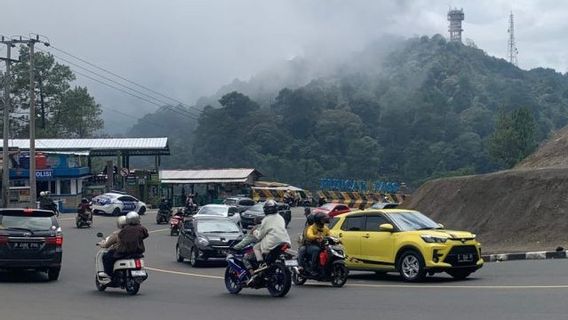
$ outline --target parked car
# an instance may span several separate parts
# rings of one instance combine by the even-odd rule
[[[230,246],[241,240],[243,235],[242,229],[231,219],[217,216],[201,216],[197,215],[184,221],[176,246],[176,260],[181,263],[187,258],[192,266],[196,267],[207,261],[217,259],[225,259]]]
[[[241,217],[238,211],[238,208],[236,207],[220,204],[209,204],[199,208],[198,212],[193,216],[203,216],[224,217],[230,219],[237,224],[240,225],[241,221]]]
[[[393,209],[398,207],[399,205],[399,203],[391,202],[393,203],[385,202],[376,202],[369,208],[372,209]]]
[[[118,216],[122,214],[125,214],[131,211],[137,211],[140,215],[144,215],[148,206],[134,197],[126,194],[121,193],[117,193],[111,192],[112,193],[107,193],[97,196],[92,199],[92,205],[93,213],[98,214],[111,215]]]
[[[457,279],[463,279],[483,266],[480,243],[476,239],[475,235],[466,231],[454,231],[446,229],[418,211],[402,209],[389,209],[375,210],[374,209],[343,214],[336,217],[330,223],[331,234],[341,238],[347,255],[346,266],[351,270],[361,270],[374,271],[378,273],[399,272],[404,281],[420,281],[428,274],[445,272]]]
[[[254,225],[254,221],[256,217],[264,217],[265,215],[263,209],[265,202],[259,202],[247,210],[241,213],[241,225],[243,229],[248,229]],[[291,211],[288,205],[283,203],[277,202],[278,206],[278,212],[284,219],[287,227],[291,220]]]
[[[317,208],[316,208],[311,212],[315,214],[318,213],[324,213],[328,215],[329,217],[333,217],[350,211],[352,210],[346,205],[341,203],[327,203]]]
[[[255,201],[250,198],[246,197],[229,197],[224,200],[223,203],[224,204],[231,206],[237,207],[240,214],[246,210],[255,205]]]
[[[11,208],[9,209],[0,209],[0,269],[16,270],[31,269],[47,272],[48,279],[51,281],[57,280],[61,271],[63,235],[57,219],[54,212],[49,210]]]

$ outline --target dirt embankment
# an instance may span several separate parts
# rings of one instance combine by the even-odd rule
[[[564,127],[553,134],[544,144],[539,147],[537,151],[533,153],[516,165],[514,169],[525,169],[548,168],[568,168],[568,127]]]
[[[523,250],[553,250],[558,246],[568,247],[568,168],[547,168],[545,169],[518,169],[477,176],[468,176],[433,180],[426,183],[419,188],[404,207],[416,209],[422,212],[451,229],[461,229],[471,231],[477,234],[485,252],[498,252]]]

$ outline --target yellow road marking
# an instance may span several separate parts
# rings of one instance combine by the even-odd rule
[[[150,267],[144,267],[149,270],[154,271],[172,274],[188,276],[203,278],[216,279],[224,279],[224,277],[203,274],[191,273],[168,270]]]
[[[404,288],[415,289],[419,288],[426,289],[503,289],[511,290],[509,289],[568,289],[568,285],[501,285],[503,286],[495,285],[489,285],[485,286],[479,285],[425,285],[412,285],[402,284],[398,285],[394,284],[372,284],[352,283],[348,283],[344,286],[351,287],[376,288]],[[153,271],[171,274],[201,278],[216,279],[224,279],[224,277],[204,274],[183,272],[163,269],[150,267],[146,267],[146,269]],[[310,283],[311,286],[330,286],[326,283]]]
[[[170,228],[162,228],[164,229],[159,229],[150,231],[147,233],[154,233],[163,231],[170,230]]]

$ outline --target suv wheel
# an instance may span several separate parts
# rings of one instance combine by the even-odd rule
[[[398,269],[403,280],[409,282],[415,282],[423,280],[426,274],[425,265],[424,259],[421,254],[413,250],[408,250],[401,255],[398,261]]]
[[[115,208],[112,212],[112,215],[115,216],[119,216],[121,214],[121,210],[119,208]]]
[[[47,273],[49,281],[54,281],[58,280],[58,279],[60,272],[61,268],[59,267],[55,268],[52,268],[48,269]]]
[[[146,211],[146,206],[145,208],[144,206],[140,208],[138,214],[140,215],[144,215]]]

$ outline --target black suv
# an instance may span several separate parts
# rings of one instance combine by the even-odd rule
[[[246,197],[229,197],[224,200],[223,203],[224,204],[231,206],[237,207],[238,208],[238,212],[241,213],[253,206],[255,205],[255,201],[250,198]]]
[[[255,218],[260,217],[265,217],[263,209],[264,202],[259,202],[250,208],[241,213],[241,225],[243,229],[251,228],[254,224]],[[278,208],[278,212],[284,219],[287,228],[291,220],[291,211],[289,206],[285,203],[277,202]]]
[[[47,210],[31,209],[11,208],[9,209],[0,209],[0,269],[16,270],[27,269],[33,269],[47,272],[48,278],[52,281],[58,279],[61,270],[63,236],[54,212]]]

